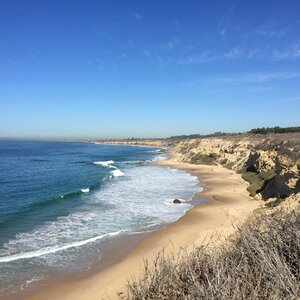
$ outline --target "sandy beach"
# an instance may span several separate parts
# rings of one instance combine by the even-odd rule
[[[118,296],[125,292],[127,280],[134,277],[139,277],[141,272],[144,259],[151,261],[157,256],[158,252],[164,249],[165,254],[177,253],[182,248],[190,249],[195,245],[199,245],[210,241],[211,245],[216,246],[209,238],[213,233],[218,233],[223,239],[234,232],[233,224],[241,222],[250,215],[252,211],[259,207],[259,201],[249,197],[247,190],[247,183],[242,179],[240,175],[231,170],[226,169],[220,166],[194,165],[178,162],[175,154],[171,154],[169,160],[157,162],[159,165],[172,167],[185,170],[198,176],[200,183],[204,188],[204,191],[198,194],[201,198],[205,198],[208,202],[196,206],[191,209],[182,217],[177,221],[160,230],[152,233],[142,238],[130,252],[118,262],[95,274],[85,279],[77,279],[47,287],[26,295],[23,299],[32,300],[49,299],[80,300],[84,299],[88,300],[99,299],[119,299]]]

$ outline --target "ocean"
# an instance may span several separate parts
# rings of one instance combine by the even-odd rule
[[[137,232],[147,232],[155,229],[157,225],[167,224],[176,220],[192,207],[191,201],[195,193],[200,190],[196,177],[184,171],[142,163],[166,158],[163,149],[152,147],[109,145],[73,142],[7,141],[0,141],[0,294],[11,293],[30,288],[31,284],[42,279],[48,279],[60,275],[65,275],[89,269],[94,264],[101,260],[106,245],[118,237],[125,237]],[[182,199],[184,203],[178,204],[171,203],[174,198]]]

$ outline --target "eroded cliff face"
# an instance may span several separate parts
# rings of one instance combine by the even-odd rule
[[[197,164],[220,164],[227,168],[232,169],[240,173],[243,178],[249,182],[248,192],[253,196],[260,197],[265,200],[272,198],[277,198],[281,199],[299,193],[300,189],[300,156],[299,152],[300,148],[300,134],[274,134],[265,136],[255,135],[245,135],[220,138],[208,138],[188,140],[184,140],[178,143],[174,150],[180,154],[180,160],[185,162]]]

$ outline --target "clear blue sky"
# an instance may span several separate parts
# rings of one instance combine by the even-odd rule
[[[0,137],[121,137],[166,136],[178,134],[207,133],[218,131],[236,132],[263,126],[300,126],[300,1],[254,0],[159,1],[149,0],[92,1],[64,0],[0,0]]]

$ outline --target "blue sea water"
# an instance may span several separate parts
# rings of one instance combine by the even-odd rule
[[[28,287],[31,282],[61,274],[84,270],[102,258],[104,244],[115,237],[151,229],[152,225],[173,222],[192,206],[189,201],[199,189],[197,178],[183,171],[162,167],[137,163],[143,161],[162,159],[166,156],[160,148],[148,147],[123,146],[68,142],[58,142],[0,141],[0,294]],[[171,203],[173,198],[180,198],[187,201],[179,205]]]

